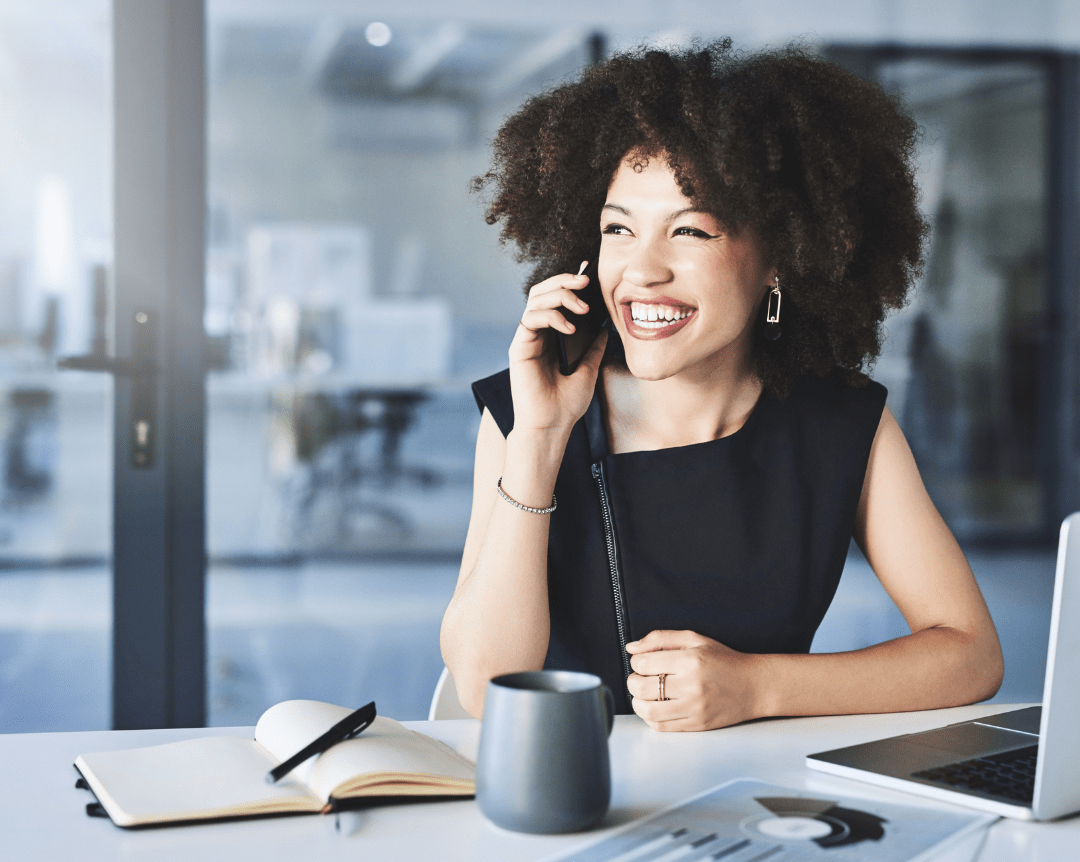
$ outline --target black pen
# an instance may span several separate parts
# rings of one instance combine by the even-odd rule
[[[339,742],[356,736],[370,725],[376,717],[376,707],[373,701],[350,714],[295,754],[271,770],[266,777],[267,783],[275,783],[298,766],[310,758],[325,751]]]

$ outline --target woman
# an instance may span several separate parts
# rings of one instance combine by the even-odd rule
[[[911,160],[917,128],[896,102],[876,87],[798,48],[739,56],[728,41],[679,53],[644,51],[618,56],[525,105],[497,134],[494,167],[476,186],[494,190],[487,215],[536,267],[523,316],[509,348],[510,370],[473,385],[483,411],[476,449],[473,507],[459,581],[442,626],[442,651],[466,709],[479,716],[486,683],[495,674],[547,666],[596,672],[614,689],[621,712],[635,711],[656,730],[704,730],[763,716],[901,711],[958,705],[990,697],[1001,683],[1003,663],[995,629],[963,554],[926,494],[908,446],[885,402],[885,390],[861,373],[879,352],[885,312],[902,305],[921,264],[925,224],[919,214]],[[846,654],[807,654],[814,634],[833,597],[852,536],[912,629],[910,635]],[[549,330],[573,332],[561,309],[582,313],[580,262],[598,253],[599,296],[612,320],[571,376],[559,374]]]

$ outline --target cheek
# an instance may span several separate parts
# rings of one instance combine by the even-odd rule
[[[705,275],[704,269],[701,274],[711,283],[710,293],[731,312],[742,316],[743,311],[749,311],[757,307],[764,295],[763,277],[756,267],[751,266],[742,261],[721,261]]]
[[[600,282],[602,287],[612,288],[617,280],[619,265],[615,255],[602,247],[598,255],[597,266]]]
[[[613,292],[619,281],[619,273],[617,268],[610,259],[605,262],[605,256],[601,254],[598,264],[597,272],[600,290],[604,300],[610,312],[614,307]]]

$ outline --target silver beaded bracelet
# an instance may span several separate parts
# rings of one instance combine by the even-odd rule
[[[497,483],[497,489],[502,499],[521,510],[536,514],[550,514],[556,510],[557,502],[553,493],[552,504],[549,508],[535,508],[526,506],[511,498],[501,487],[501,476]]]

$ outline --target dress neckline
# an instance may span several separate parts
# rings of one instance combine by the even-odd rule
[[[611,457],[659,455],[663,453],[689,452],[701,447],[731,446],[746,437],[759,420],[764,407],[771,396],[763,389],[752,411],[740,427],[730,434],[710,440],[680,446],[612,453],[604,422],[600,394],[601,376],[598,375],[594,393],[584,417],[585,426],[592,463]]]

